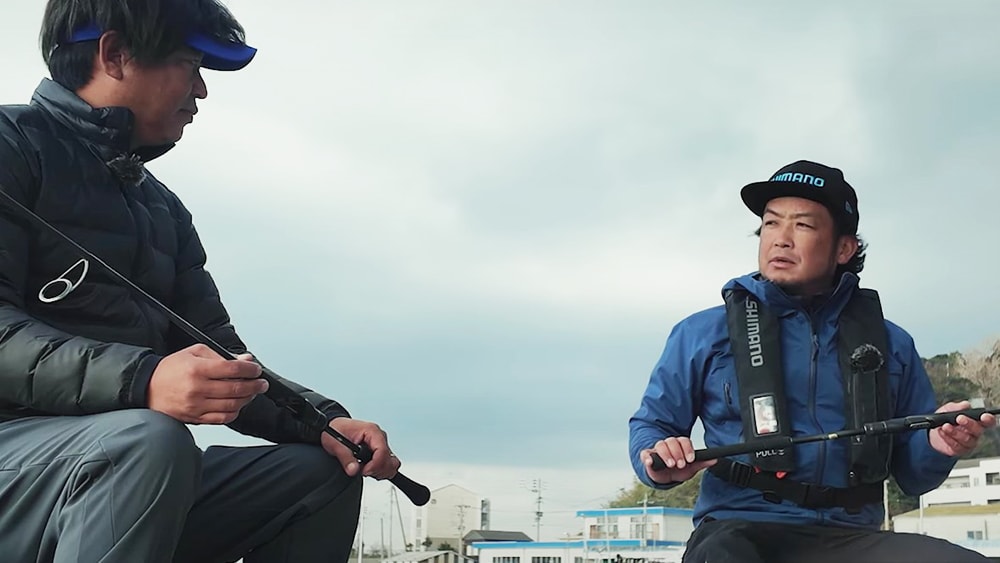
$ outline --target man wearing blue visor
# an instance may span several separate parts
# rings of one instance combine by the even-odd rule
[[[180,200],[145,169],[145,163],[170,151],[198,110],[197,101],[208,96],[202,69],[232,71],[244,68],[256,54],[233,15],[215,0],[48,0],[43,19],[40,45],[52,79],[43,79],[27,105],[0,105],[0,190],[51,223],[238,357],[225,359],[176,328],[168,316],[96,266],[65,241],[28,222],[0,197],[0,558],[5,562],[210,562],[347,561],[358,522],[363,477],[393,478],[400,466],[378,424],[352,418],[343,405],[291,381],[281,381],[321,410],[331,428],[373,450],[372,460],[361,467],[346,447],[303,423],[269,399],[261,370],[234,328],[210,274],[205,269],[206,256],[189,213]],[[197,447],[187,424],[218,424],[274,444],[253,448]]]

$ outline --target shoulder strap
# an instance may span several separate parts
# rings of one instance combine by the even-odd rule
[[[751,444],[765,436],[791,436],[791,426],[787,413],[780,343],[779,319],[747,290],[740,288],[724,291],[730,344],[738,381],[739,401],[745,443]],[[778,472],[794,470],[795,466],[794,447],[758,451],[751,455],[751,464],[761,470]]]
[[[874,289],[859,289],[850,300],[840,317],[838,341],[840,364],[845,386],[845,410],[846,424],[856,429],[865,423],[891,418],[889,403],[890,390],[887,360],[890,352],[884,318],[878,294]],[[889,476],[892,445],[892,437],[888,435],[874,436],[858,436],[851,438],[848,482],[851,486],[882,481]],[[876,372],[860,372],[852,369],[850,357],[857,348],[866,344],[874,346],[882,354],[883,362]]]

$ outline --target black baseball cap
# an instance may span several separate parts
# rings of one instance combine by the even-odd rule
[[[742,188],[741,197],[748,208],[758,216],[762,216],[768,201],[780,197],[798,197],[813,200],[826,206],[845,234],[857,234],[859,216],[857,196],[855,190],[845,179],[841,170],[806,160],[799,160],[780,169],[767,181],[751,183]]]

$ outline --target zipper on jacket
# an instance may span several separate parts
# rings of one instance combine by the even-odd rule
[[[815,326],[810,317],[811,343],[810,379],[809,408],[813,421],[821,433],[823,429],[816,416],[816,395],[819,345],[818,336]],[[818,472],[815,483],[822,483],[825,466],[826,443],[821,441],[818,445],[819,448],[816,471]]]
[[[132,188],[121,186],[121,193],[125,206],[134,226],[136,237],[136,250],[132,262],[130,274],[133,282],[139,284],[138,276],[145,270],[153,269],[151,238],[148,231],[148,225],[142,222],[142,218],[133,207],[144,207],[130,190],[139,189],[138,187]],[[150,345],[154,350],[160,347],[161,337],[157,334],[153,320],[156,315],[151,306],[141,299],[134,299],[145,321],[145,331]]]

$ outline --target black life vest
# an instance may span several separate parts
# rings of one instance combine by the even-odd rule
[[[787,412],[780,345],[781,339],[779,318],[743,287],[724,292],[730,343],[738,382],[740,411],[746,443],[752,443],[766,436],[792,436],[792,423]],[[878,348],[884,359],[888,357],[888,342],[882,310],[877,292],[869,289],[857,289],[839,316],[838,337],[839,364],[845,385],[844,406],[846,424],[853,428],[860,427],[863,423],[889,418],[889,377],[885,361],[875,373],[854,373],[851,368],[850,355],[861,345],[868,344]],[[880,482],[889,476],[892,435],[851,437],[848,486]],[[791,472],[795,467],[794,447],[777,450],[760,450],[751,455],[751,464],[760,470],[772,472]]]

